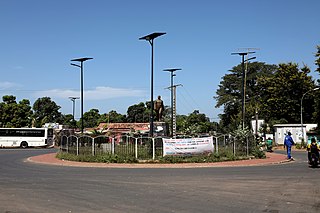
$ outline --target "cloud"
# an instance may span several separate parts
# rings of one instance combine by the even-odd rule
[[[146,94],[146,92],[142,90],[129,89],[125,88],[116,88],[99,86],[92,90],[85,90],[84,92],[84,96],[86,100],[102,100],[118,98],[129,97],[144,97]],[[71,90],[55,89],[51,89],[53,90],[39,91],[32,94],[36,97],[45,97],[45,96],[53,98],[62,98],[64,99],[70,97],[79,97],[80,95],[80,91],[78,90]]]
[[[16,83],[10,82],[0,82],[0,90],[10,89],[11,88],[20,87],[21,85]]]

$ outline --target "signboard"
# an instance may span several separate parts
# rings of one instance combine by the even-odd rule
[[[170,155],[179,156],[192,155],[203,154],[212,153],[214,149],[213,141],[213,137],[205,137],[203,138],[195,138],[175,139],[163,139],[163,156]]]

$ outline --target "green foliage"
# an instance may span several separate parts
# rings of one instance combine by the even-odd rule
[[[63,123],[63,117],[61,113],[59,110],[61,107],[57,105],[54,101],[52,101],[50,97],[44,97],[42,98],[38,98],[33,105],[34,114],[33,115],[35,127],[40,127],[46,123]]]
[[[266,158],[265,152],[263,150],[259,149],[260,148],[256,146],[251,150],[251,154],[255,157],[260,159],[265,158]]]
[[[303,145],[299,143],[296,143],[295,146],[296,149],[302,149],[303,147]]]
[[[84,113],[83,116],[83,118],[79,118],[81,119],[78,122],[78,126],[81,126],[82,119],[83,119],[83,122],[84,128],[93,128],[98,126],[100,117],[99,110],[97,109],[90,109],[89,111]]]
[[[318,125],[318,129],[320,126],[320,93],[318,92],[316,93],[315,94],[315,110],[312,116]],[[319,73],[320,73],[320,45],[319,45],[315,48],[317,48],[317,51],[315,55],[316,59],[315,60],[315,64],[317,67],[315,71]],[[320,79],[318,79],[317,81],[317,85],[319,88],[320,84]]]
[[[71,161],[86,162],[106,163],[136,163],[139,161],[134,158],[135,157],[129,156],[119,155],[103,154],[94,156],[90,155],[76,155],[68,153],[63,152],[59,152],[56,156],[57,158]]]
[[[242,97],[241,93],[242,83],[242,67],[240,63],[239,65],[234,67],[230,70],[231,74],[227,74],[223,77],[216,94],[218,95],[214,97],[217,101],[216,107],[224,106],[224,113],[220,115],[220,124],[223,128],[223,132],[228,132],[232,131],[237,128],[240,123],[242,118],[241,114],[242,108]],[[257,87],[258,83],[258,78],[261,76],[272,76],[275,72],[278,66],[274,65],[268,65],[264,63],[259,62],[247,63],[246,82],[246,126],[255,114],[256,109],[260,109],[260,104],[259,100],[260,92]]]
[[[160,157],[154,161],[150,160],[146,161],[140,161],[140,163],[205,163],[215,162],[230,161],[247,159],[249,157],[243,156],[234,156],[231,150],[225,149],[220,149],[218,153],[213,153],[201,155],[189,156],[170,156]],[[114,154],[116,155],[108,154],[101,154],[94,156],[87,154],[83,154],[77,155],[64,152],[59,152],[56,156],[57,158],[65,160],[83,162],[109,163],[139,163],[139,161],[133,156],[128,155],[124,155]]]
[[[315,54],[316,59],[315,60],[315,65],[317,65],[317,69],[316,70],[319,74],[320,72],[320,45],[319,45],[315,48],[317,48],[317,52]]]
[[[62,124],[66,125],[70,128],[75,128],[77,127],[77,123],[74,119],[72,114],[65,114],[67,115],[63,115],[63,122]]]
[[[300,69],[298,65],[294,63],[281,64],[277,65],[268,65],[258,62],[254,63],[248,63],[248,70],[246,76],[246,118],[245,122],[248,127],[250,119],[255,116],[255,112],[258,111],[258,116],[270,124],[276,121],[282,120],[288,123],[300,123],[300,101],[303,94],[316,86],[310,74],[310,70],[306,65]],[[217,100],[217,107],[224,106],[224,113],[220,115],[221,120],[220,125],[227,131],[231,131],[237,128],[241,121],[241,116],[242,102],[241,91],[242,69],[240,64],[232,69],[230,74],[225,75],[220,83],[216,98]],[[314,122],[317,120],[314,113],[316,104],[320,110],[320,101],[314,101],[312,94],[305,97],[304,102],[309,104],[304,104],[304,122]],[[320,117],[320,112],[317,117]],[[319,58],[320,53],[317,54]]]
[[[242,127],[240,124],[236,130],[234,130],[233,134],[236,140],[243,142],[245,141],[248,136],[250,136],[251,133],[248,127],[242,128]]]
[[[129,107],[127,111],[127,122],[131,123],[148,122],[149,120],[149,112],[151,111],[147,110],[147,109],[146,105],[142,102],[138,103],[140,104],[136,104]]]
[[[103,121],[105,122],[107,121],[109,123],[122,123],[126,122],[126,115],[124,115],[120,114],[113,110],[112,109],[109,113],[104,115],[104,117],[107,119]]]
[[[212,153],[200,155],[184,156],[168,156],[160,157],[155,163],[159,162],[160,163],[204,163],[217,162],[230,161],[247,159],[247,157],[245,156],[234,156],[232,150],[228,149],[220,149],[218,153]]]
[[[300,101],[303,94],[311,89],[315,86],[311,76],[307,76],[310,72],[309,68],[305,67],[299,69],[298,65],[293,63],[289,63],[287,64],[280,64],[278,71],[274,75],[267,77],[260,77],[259,80],[260,99],[261,105],[259,114],[261,114],[267,121],[274,120],[284,119],[290,123],[300,123],[300,108],[301,106]],[[314,101],[309,100],[309,105],[307,105],[311,107],[305,109],[305,122],[311,121],[311,114],[313,114],[309,112],[314,110],[312,106]],[[309,114],[309,117],[306,116]]]
[[[29,100],[24,99],[22,100],[18,103],[16,101],[16,97],[11,95],[5,95],[7,96],[3,96],[3,102],[0,103],[0,127],[31,127],[32,118],[32,112]]]
[[[217,124],[212,123],[206,115],[199,112],[199,110],[195,110],[195,111],[189,114],[188,116],[184,115],[178,115],[177,118],[177,131],[182,134],[193,136],[195,136],[202,133],[208,133],[217,129]]]

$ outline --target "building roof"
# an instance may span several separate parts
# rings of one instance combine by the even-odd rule
[[[301,127],[301,124],[276,124],[274,125],[272,126],[274,127]],[[306,125],[308,124],[303,124],[304,127],[308,126]]]

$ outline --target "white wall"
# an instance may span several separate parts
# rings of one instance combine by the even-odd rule
[[[287,134],[287,132],[291,132],[292,135],[291,135],[295,143],[301,143],[302,134],[301,127],[302,126],[285,126],[281,127],[275,127],[275,140],[276,144],[281,145],[285,144],[284,143],[284,139]],[[304,141],[306,141],[306,128],[304,125],[303,129],[304,133]]]

